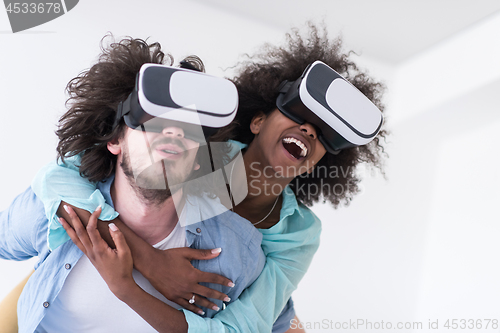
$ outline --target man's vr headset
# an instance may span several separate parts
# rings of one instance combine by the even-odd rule
[[[156,132],[161,132],[165,126],[179,126],[183,128],[185,137],[202,143],[219,128],[226,126],[234,119],[238,105],[238,96],[236,88],[233,83],[228,80],[212,76],[193,70],[154,64],[144,64],[137,75],[135,87],[127,99],[119,104],[114,125],[115,128],[123,117],[127,126],[133,129],[140,127],[145,131]]]
[[[284,81],[280,86],[280,93],[276,102],[278,109],[285,115],[299,124],[307,122],[314,125],[319,129],[318,138],[329,153],[337,154],[340,150],[367,144],[377,135],[383,122],[383,117],[381,112],[368,98],[349,82],[334,70],[322,62],[317,61],[308,66],[300,78],[292,82]]]

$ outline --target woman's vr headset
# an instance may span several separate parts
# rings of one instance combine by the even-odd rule
[[[285,115],[299,124],[307,122],[314,125],[319,129],[318,138],[329,153],[338,154],[340,150],[367,144],[377,135],[383,122],[383,117],[380,111],[365,95],[339,74],[321,61],[317,61],[308,66],[300,78],[291,82],[285,81],[280,85],[278,97],[276,103],[279,110]]]
[[[235,117],[238,105],[238,96],[236,88],[233,83],[229,80],[212,76],[193,70],[154,64],[144,64],[137,75],[135,87],[127,99],[119,104],[114,125],[115,128],[123,117],[127,126],[133,129],[140,127],[144,130],[152,132],[161,132],[166,125],[173,124],[180,125],[184,129],[185,137],[199,142],[203,142],[218,129],[229,124]]]

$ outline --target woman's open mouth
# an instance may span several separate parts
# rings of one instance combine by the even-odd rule
[[[291,137],[285,137],[282,141],[282,143],[284,147],[291,156],[298,160],[305,158],[307,156],[308,150],[305,143],[295,138]]]

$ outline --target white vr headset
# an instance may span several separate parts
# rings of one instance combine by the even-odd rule
[[[365,95],[339,74],[321,61],[317,61],[308,66],[300,78],[292,82],[284,81],[279,87],[280,92],[276,103],[279,110],[285,115],[299,124],[307,122],[316,126],[319,130],[318,138],[328,152],[336,154],[343,149],[364,145],[373,140],[380,130],[383,122],[383,117],[381,112]]]
[[[212,76],[195,70],[180,68],[148,63],[143,65],[137,75],[135,87],[127,99],[119,104],[114,126],[115,128],[123,117],[127,126],[133,129],[145,126],[147,131],[162,132],[166,122],[181,122],[186,137],[201,143],[218,129],[227,125],[234,119],[238,105],[238,96],[236,86],[229,80]]]

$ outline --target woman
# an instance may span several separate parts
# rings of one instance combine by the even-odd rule
[[[305,272],[319,243],[319,220],[303,205],[311,205],[321,199],[330,201],[334,206],[349,202],[358,191],[357,184],[359,180],[354,173],[356,165],[360,162],[367,162],[379,168],[382,149],[377,139],[365,146],[347,149],[336,155],[329,154],[318,140],[316,128],[308,123],[301,125],[295,123],[276,110],[277,88],[283,80],[295,80],[301,75],[305,67],[316,60],[321,60],[339,72],[375,103],[379,104],[380,86],[358,70],[345,54],[340,53],[340,40],[330,42],[325,35],[321,36],[315,27],[311,27],[309,39],[305,41],[296,32],[288,37],[288,46],[281,48],[268,47],[267,51],[245,64],[240,74],[235,80],[240,96],[240,106],[236,121],[231,127],[237,129],[235,139],[248,145],[243,155],[250,191],[245,200],[235,207],[235,212],[254,223],[264,236],[263,247],[268,259],[262,274],[240,297],[212,319],[202,319],[188,311],[183,312],[191,330],[223,330],[223,325],[241,331],[268,331],[280,313]],[[77,235],[62,221],[66,230],[77,244],[91,259],[113,292],[147,320],[156,329],[161,330],[170,324],[162,322],[162,313],[170,313],[172,309],[138,290],[130,276],[131,268],[131,259],[126,243],[131,246],[133,252],[150,251],[126,231],[126,227],[118,221],[114,223],[120,231],[112,230],[111,235],[118,242],[116,251],[108,250],[104,256],[97,256],[92,251],[92,244],[102,244],[100,237],[96,232],[96,219],[100,211],[95,212],[89,222],[89,239],[82,232],[76,215],[70,210],[70,215],[62,213],[66,220],[71,220],[79,234]],[[282,140],[289,137],[296,138],[308,145],[309,151],[306,159],[295,158],[285,147]],[[195,289],[188,289],[168,298],[192,310],[199,311],[190,304]],[[345,178],[330,178],[328,173],[315,173],[314,168],[329,168],[334,166],[340,168],[347,174]],[[313,194],[299,191],[303,185],[318,185],[320,190]],[[201,297],[195,297],[196,304],[209,308],[213,305]],[[108,268],[111,263],[123,273],[118,279]],[[224,300],[224,294],[197,294]],[[340,185],[344,191],[333,193],[334,185]],[[172,269],[171,274],[182,273],[183,269]],[[126,234],[127,242],[122,241],[120,230]],[[212,282],[229,283],[219,279]],[[162,266],[155,260],[155,267]],[[185,257],[184,265],[190,261]],[[255,322],[256,317],[262,320]]]

